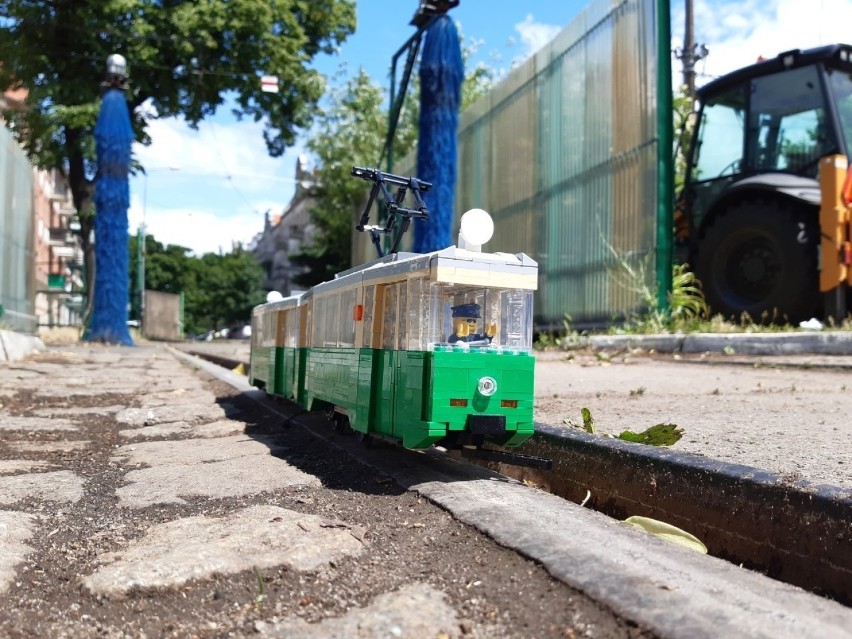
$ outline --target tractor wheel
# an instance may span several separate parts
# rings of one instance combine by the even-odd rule
[[[819,301],[818,268],[817,261],[819,234],[815,216],[794,208],[790,204],[759,200],[752,200],[735,205],[718,215],[704,232],[698,247],[694,270],[701,282],[711,313],[737,319],[745,312],[757,323],[795,322],[812,317],[818,312]]]

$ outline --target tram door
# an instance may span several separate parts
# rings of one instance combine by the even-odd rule
[[[376,315],[381,327],[379,344],[374,344],[373,377],[373,405],[371,425],[376,432],[393,436],[396,417],[397,385],[397,378],[400,336],[399,331],[401,320],[404,315],[406,289],[404,285],[394,284],[377,287],[382,308],[377,309]],[[401,301],[403,311],[399,310]]]

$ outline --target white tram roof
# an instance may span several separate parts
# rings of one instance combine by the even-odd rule
[[[452,246],[442,250],[424,254],[414,253],[396,253],[339,273],[334,280],[317,285],[312,291],[320,293],[361,283],[377,283],[398,281],[413,276],[427,276],[430,281],[479,286],[485,286],[536,290],[538,281],[538,264],[530,257],[522,253],[515,254],[474,252]]]
[[[305,293],[298,293],[274,302],[268,302],[258,305],[253,308],[253,312],[266,312],[278,310],[284,310],[294,308],[298,306],[304,294]]]

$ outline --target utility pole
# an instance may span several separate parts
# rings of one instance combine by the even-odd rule
[[[675,56],[682,61],[683,67],[683,83],[686,88],[687,96],[694,101],[695,97],[695,64],[707,56],[708,52],[707,48],[703,44],[699,45],[695,44],[694,31],[694,23],[693,0],[684,0],[685,4],[685,23],[683,47],[675,50]]]

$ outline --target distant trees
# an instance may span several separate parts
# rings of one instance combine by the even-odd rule
[[[351,262],[351,238],[354,231],[352,221],[365,202],[369,184],[350,176],[352,165],[375,167],[380,158],[387,130],[387,111],[383,104],[385,97],[384,89],[373,82],[364,70],[360,70],[341,87],[332,89],[327,96],[328,106],[317,115],[315,130],[307,144],[317,161],[317,204],[311,209],[311,216],[317,228],[317,235],[311,245],[304,248],[300,254],[291,256],[291,260],[310,268],[307,273],[295,280],[297,284],[307,287],[332,278],[334,274],[349,267]],[[395,157],[402,157],[412,149],[416,138],[416,111],[411,103],[405,105],[394,143]]]
[[[148,234],[145,239],[145,277],[147,289],[184,295],[184,311],[185,331],[187,335],[249,322],[252,308],[265,300],[264,277],[262,268],[253,255],[239,247],[227,255],[209,253],[199,257],[192,256],[189,248],[173,245],[164,245]],[[131,268],[129,276],[131,291],[136,291],[138,238],[134,235],[130,239]]]

